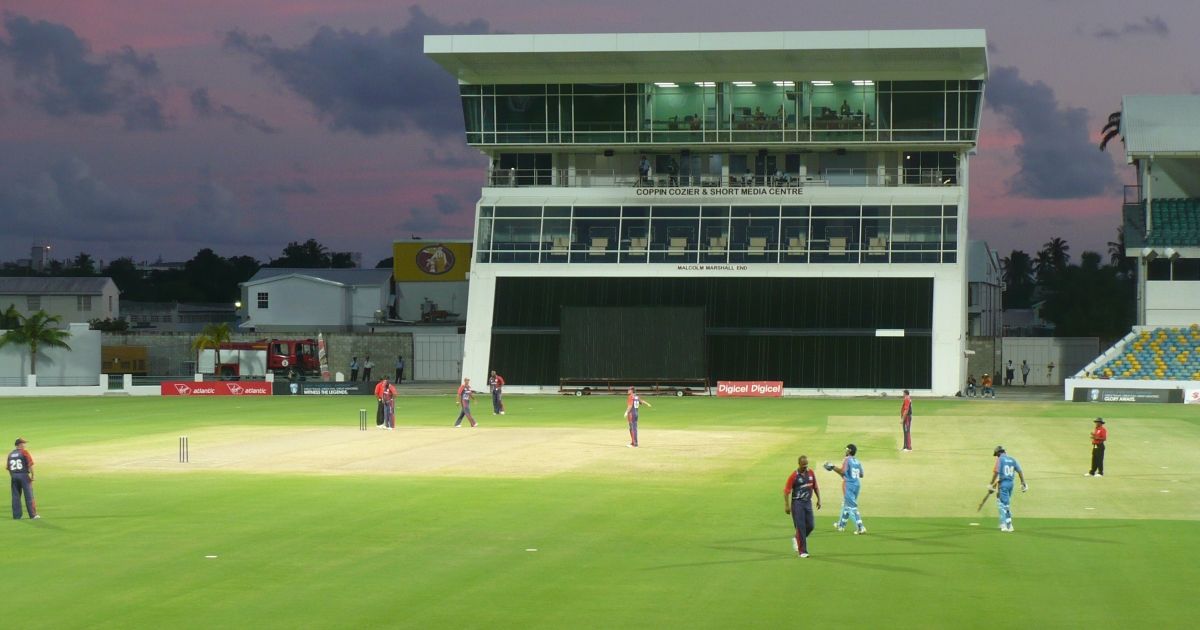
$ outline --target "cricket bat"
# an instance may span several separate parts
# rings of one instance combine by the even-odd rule
[[[984,505],[993,493],[995,489],[989,488],[986,495],[980,502],[977,508],[977,512],[981,510]]]

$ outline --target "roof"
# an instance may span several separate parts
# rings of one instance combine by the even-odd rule
[[[249,280],[242,284],[246,285],[259,284],[266,281],[280,279],[284,277],[293,277],[306,278],[344,286],[383,285],[391,281],[392,269],[359,269],[355,268],[341,269],[272,268],[263,267]]]
[[[107,277],[0,277],[0,294],[21,295],[101,295],[106,287],[114,282]]]
[[[1132,95],[1123,97],[1121,128],[1127,156],[1133,158],[1145,155],[1181,155],[1200,156],[1200,95]]]
[[[985,79],[987,74],[987,40],[984,29],[942,30],[783,31],[770,32],[474,35],[426,35],[425,54],[461,81],[468,83],[550,83],[761,80],[851,80]]]

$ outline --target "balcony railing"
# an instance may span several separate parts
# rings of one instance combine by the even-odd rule
[[[611,169],[522,169],[494,170],[489,173],[488,182],[490,187],[559,187],[582,188],[605,187],[673,187],[734,188],[765,187],[802,188],[808,186],[865,187],[898,187],[902,186],[941,187],[958,185],[958,172],[953,169],[917,168],[898,168],[852,169],[828,169],[808,174],[778,172],[772,175],[749,173],[725,176],[714,174],[669,174],[655,173],[645,177],[632,173]]]

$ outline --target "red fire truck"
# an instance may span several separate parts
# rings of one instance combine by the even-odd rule
[[[228,342],[220,345],[220,364],[216,366],[217,356],[213,350],[205,350],[200,355],[200,373],[215,373],[225,377],[250,376],[261,376],[269,372],[284,378],[293,368],[298,375],[311,376],[320,372],[317,341],[313,339],[265,339],[252,342]]]

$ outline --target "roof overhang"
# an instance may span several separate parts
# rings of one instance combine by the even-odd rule
[[[798,31],[781,32],[529,35],[426,35],[424,53],[463,83],[593,83],[679,81],[856,80],[984,80],[988,70],[986,33],[981,29],[960,30]]]
[[[1175,95],[1128,95],[1122,98],[1121,132],[1128,161],[1146,158],[1193,158],[1200,157],[1200,95],[1179,94]]]

